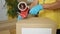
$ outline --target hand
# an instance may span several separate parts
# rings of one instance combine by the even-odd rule
[[[30,9],[29,13],[35,15],[37,15],[39,11],[43,9],[42,5],[39,4]]]
[[[44,9],[50,9],[51,5],[49,4],[44,4],[42,5]]]

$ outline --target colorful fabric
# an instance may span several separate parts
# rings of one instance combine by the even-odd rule
[[[29,8],[25,8],[27,9],[23,11],[21,11],[20,15],[22,18],[26,18],[28,15]]]

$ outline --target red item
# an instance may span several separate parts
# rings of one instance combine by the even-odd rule
[[[22,18],[26,18],[28,15],[29,8],[27,8],[23,11],[21,11],[20,16],[22,16]]]

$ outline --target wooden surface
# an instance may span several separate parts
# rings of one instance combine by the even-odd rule
[[[17,20],[8,20],[4,21],[0,21],[0,31],[5,30],[11,29],[15,29],[16,28],[15,24],[16,25]]]
[[[9,30],[2,30],[4,31],[0,31],[0,34],[10,34]]]

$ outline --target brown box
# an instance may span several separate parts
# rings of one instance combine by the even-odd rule
[[[38,32],[37,34],[39,34],[39,33],[41,34],[38,30],[40,28],[40,31],[41,29],[44,30],[44,28],[48,30],[50,29],[50,33],[49,34],[56,34],[56,29],[57,29],[57,26],[56,23],[51,20],[47,18],[36,18],[37,17],[27,18],[27,19],[23,19],[23,20],[21,20],[16,23],[16,34],[26,34],[26,32],[28,33],[29,27],[31,30],[29,33],[30,34],[32,32],[34,34],[32,30],[34,30],[35,31],[35,33]],[[46,32],[45,31],[42,31],[44,33],[44,32],[46,33],[48,33],[48,31]],[[26,31],[24,30],[25,27]],[[34,28],[36,28],[34,29]],[[36,29],[36,30],[35,29]]]

